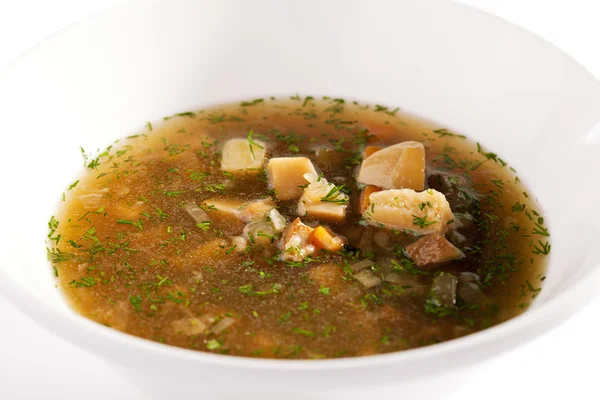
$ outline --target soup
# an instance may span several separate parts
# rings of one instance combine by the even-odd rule
[[[293,97],[287,100],[261,99],[171,115],[91,157],[82,149],[85,169],[63,195],[57,214],[50,219],[48,254],[59,286],[71,306],[81,315],[120,331],[162,343],[202,351],[250,357],[311,359],[361,356],[415,348],[457,338],[495,325],[522,313],[540,292],[549,246],[549,233],[534,201],[507,162],[462,135],[401,113],[397,108],[362,104],[335,98]]]

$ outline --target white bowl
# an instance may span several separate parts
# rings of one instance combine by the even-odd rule
[[[0,77],[0,113],[2,124],[2,228],[0,232],[0,291],[43,327],[100,356],[156,396],[187,392],[201,397],[218,394],[234,398],[245,393],[304,398],[316,393],[333,397],[364,397],[373,387],[410,396],[438,398],[450,388],[448,375],[526,342],[562,322],[585,305],[596,292],[598,281],[600,208],[598,203],[600,172],[597,163],[600,146],[600,85],[588,72],[559,50],[529,33],[479,11],[445,1],[242,1],[190,1],[134,2],[82,21],[49,39],[25,54]],[[81,167],[79,147],[97,149],[165,115],[220,102],[263,95],[287,95],[295,93],[333,95],[398,106],[468,135],[509,161],[539,200],[552,232],[551,262],[542,293],[525,315],[480,333],[427,348],[363,358],[316,361],[283,361],[237,358],[182,350],[126,335],[81,318],[70,310],[55,287],[44,249],[47,219],[53,212],[60,194]]]

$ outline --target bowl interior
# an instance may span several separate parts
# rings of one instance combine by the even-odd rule
[[[551,266],[542,292],[534,306],[541,309],[556,294],[565,293],[595,271],[600,257],[598,248],[600,208],[595,206],[600,172],[595,162],[600,150],[600,87],[592,76],[560,51],[526,32],[474,10],[446,2],[430,1],[318,1],[288,2],[213,1],[137,2],[115,9],[70,28],[28,52],[0,77],[0,107],[3,150],[0,163],[3,178],[2,217],[4,229],[0,230],[1,271],[34,298],[59,311],[69,312],[54,284],[45,249],[46,222],[53,213],[61,195],[83,165],[78,146],[94,151],[167,115],[221,102],[270,95],[332,95],[399,107],[469,136],[509,162],[539,200],[552,234]]]

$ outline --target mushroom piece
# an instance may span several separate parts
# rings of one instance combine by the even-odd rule
[[[463,258],[464,254],[444,237],[436,232],[422,237],[413,243],[407,246],[405,250],[407,255],[420,267],[431,267],[441,263]]]
[[[286,261],[301,261],[308,256],[314,253],[316,249],[314,245],[308,241],[314,229],[306,225],[297,217],[286,229],[283,234],[282,238],[279,242],[279,246],[283,250],[280,256],[281,260]]]
[[[425,186],[425,150],[422,143],[411,141],[407,141],[382,149],[371,154],[363,160],[357,180],[366,185],[372,185],[387,189],[399,189],[404,188],[422,191]]]

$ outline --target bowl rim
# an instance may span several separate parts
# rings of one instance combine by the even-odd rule
[[[507,348],[515,348],[549,331],[575,315],[600,294],[596,289],[600,280],[600,261],[584,279],[580,278],[570,289],[551,298],[542,307],[535,307],[509,320],[484,330],[455,339],[433,345],[396,352],[358,357],[336,358],[317,360],[266,359],[208,353],[159,343],[128,334],[102,325],[79,315],[73,311],[61,312],[30,296],[20,284],[14,281],[0,267],[0,294],[26,316],[53,333],[68,340],[83,349],[101,355],[99,351],[90,348],[80,333],[84,332],[97,340],[109,342],[132,351],[151,353],[159,357],[172,358],[230,368],[265,370],[319,371],[332,370],[345,370],[401,363],[434,358],[456,352],[467,351],[478,346],[492,345],[495,339],[515,336],[529,329],[532,333],[510,344]],[[529,30],[488,12],[466,4],[441,0],[418,0],[434,4],[445,3],[446,7],[477,13],[479,18],[494,19],[501,22],[506,29],[535,38],[540,46],[545,46],[577,66],[581,73],[591,76],[600,92],[600,81],[581,63],[553,44]],[[118,10],[148,4],[143,0],[133,0],[95,13],[68,25],[35,44],[11,62],[0,73],[0,82],[23,62],[26,57],[50,41],[55,40],[75,27],[98,20]],[[548,268],[552,268],[552,257],[548,261]],[[541,325],[543,329],[530,329]]]

